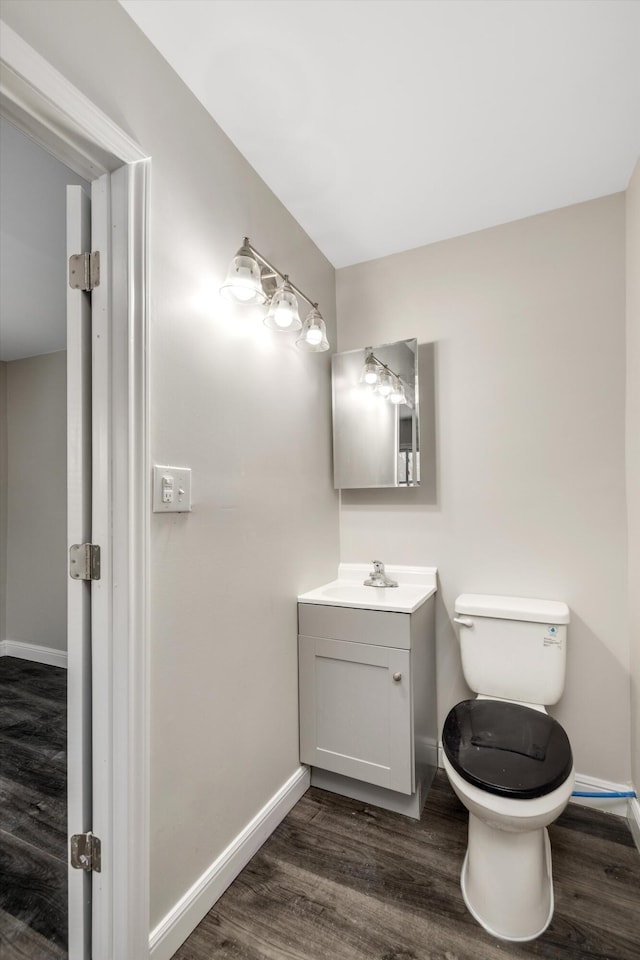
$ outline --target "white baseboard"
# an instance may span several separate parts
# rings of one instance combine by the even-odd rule
[[[310,784],[310,772],[308,767],[300,766],[296,771],[174,906],[150,934],[150,960],[169,960],[189,935],[299,799],[303,796]]]
[[[572,797],[570,802],[607,812],[624,817],[631,817],[630,810],[631,806],[629,798],[612,798],[598,797],[594,798]],[[574,791],[607,793],[616,792],[627,792],[632,789],[629,784],[621,784],[602,780],[581,774],[576,772]],[[438,743],[438,765],[443,768],[443,751],[442,744]],[[638,800],[632,801],[638,807]],[[637,826],[640,832],[640,819]]]
[[[624,817],[628,817],[629,798],[609,798],[601,797],[591,798],[577,797],[573,796],[570,802]],[[633,788],[629,785],[612,782],[576,773],[574,791],[595,792],[628,792]]]
[[[640,801],[637,797],[629,800],[628,813],[628,819],[630,830],[637,848],[640,853]]]
[[[46,647],[15,640],[7,639],[0,641],[0,656],[10,656],[35,662],[66,668],[67,666],[67,652],[53,648]]]

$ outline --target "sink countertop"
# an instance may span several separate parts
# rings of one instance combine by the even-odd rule
[[[298,602],[394,612],[412,613],[437,591],[437,568],[393,565],[385,565],[385,571],[387,575],[398,582],[398,587],[374,587],[364,586],[364,580],[371,576],[372,564],[339,564],[337,579],[298,596]]]

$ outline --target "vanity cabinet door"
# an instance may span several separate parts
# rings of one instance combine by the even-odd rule
[[[363,643],[299,636],[300,705],[300,736],[301,760],[313,766],[410,795],[415,788],[413,731],[411,703],[410,651]]]

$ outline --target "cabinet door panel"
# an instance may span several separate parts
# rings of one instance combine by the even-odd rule
[[[408,794],[414,790],[414,779],[411,724],[410,651],[367,644],[308,637],[299,637],[301,760],[314,766]]]

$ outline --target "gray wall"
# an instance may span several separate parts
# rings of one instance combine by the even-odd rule
[[[627,404],[626,408],[628,532],[630,637],[631,659],[631,699],[632,717],[631,736],[632,776],[636,792],[640,793],[640,547],[640,160],[636,167],[627,191],[626,215],[627,283]]]
[[[629,652],[627,617],[624,435],[625,377],[624,267],[624,195],[618,194],[337,271],[340,350],[412,336],[435,344],[437,416],[437,492],[381,491],[376,503],[350,492],[341,509],[341,560],[356,561],[377,557],[393,563],[438,565],[440,575],[437,617],[439,720],[467,691],[462,678],[457,640],[451,622],[455,597],[462,592],[497,593],[565,600],[571,607],[566,691],[559,705],[552,710],[569,731],[578,772],[618,782],[630,777]]]
[[[67,646],[66,627],[67,544],[66,515],[66,351],[9,362],[6,367],[7,455],[6,623],[4,639],[65,651]]]
[[[334,577],[338,560],[338,509],[331,474],[329,355],[301,355],[289,336],[269,334],[257,313],[227,304],[216,294],[244,234],[300,287],[319,300],[330,340],[335,343],[335,271],[116,2],[6,2],[1,10],[6,21],[144,148],[152,158],[151,212],[151,453],[155,463],[192,466],[194,510],[189,516],[153,515],[151,535],[151,926],[155,926],[298,767],[296,594]]]

